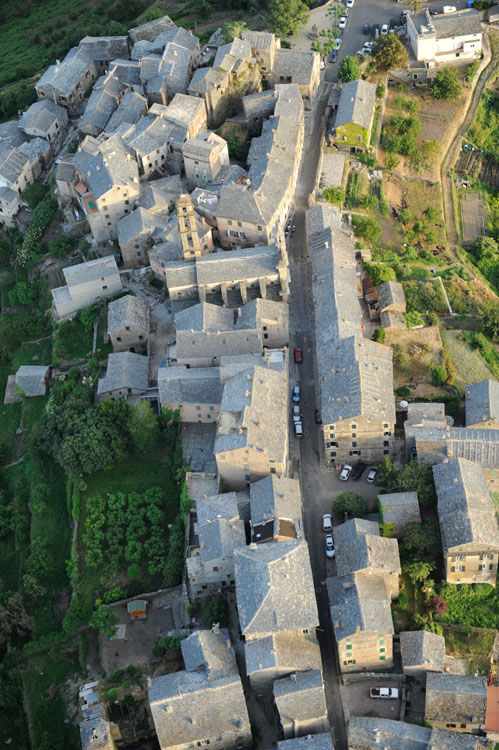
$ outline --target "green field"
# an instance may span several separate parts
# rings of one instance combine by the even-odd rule
[[[460,334],[460,330],[443,330],[442,333],[445,347],[449,354],[456,370],[455,377],[455,383],[462,391],[467,384],[481,381],[485,379],[496,379],[494,374],[482,358],[478,351],[471,350],[465,341],[459,339]]]

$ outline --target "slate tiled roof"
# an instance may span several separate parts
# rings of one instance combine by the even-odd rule
[[[211,331],[215,332],[232,330],[234,323],[234,310],[205,302],[201,302],[177,313],[175,317],[176,331]]]
[[[393,307],[399,311],[404,312],[406,308],[406,303],[404,291],[401,283],[394,281],[386,281],[378,285],[377,289],[379,308],[381,312],[382,312],[388,308]]]
[[[33,396],[44,395],[46,390],[45,380],[49,369],[49,365],[22,365],[16,373],[16,386],[28,396]]]
[[[438,500],[438,511],[444,554],[456,546],[472,543],[499,548],[499,531],[494,508],[481,466],[465,459],[452,459],[433,467],[433,473]]]
[[[93,718],[86,719],[79,724],[81,745],[82,750],[108,750],[112,747],[111,742],[112,742],[111,727],[109,722],[100,715]]]
[[[208,368],[195,368],[189,369],[177,366],[178,367],[160,367],[158,371],[158,383],[160,400],[160,404],[200,404],[213,405],[221,403],[222,395],[222,388],[220,380],[219,368],[212,367]]]
[[[117,223],[118,244],[122,246],[141,236],[151,236],[155,230],[162,230],[165,226],[165,221],[161,216],[151,212],[139,206],[128,214],[122,217]]]
[[[482,33],[480,17],[479,13],[473,9],[464,9],[453,13],[447,14],[441,14],[430,17],[436,32],[437,39],[451,38],[455,37],[459,38],[464,36]]]
[[[248,279],[264,277],[277,275],[280,256],[278,248],[273,246],[263,246],[228,252],[222,251],[211,253],[196,260],[196,268],[198,284],[204,286],[216,285],[228,282],[234,283]]]
[[[235,551],[235,568],[236,594],[241,630],[244,636],[264,635],[285,630],[315,628],[319,623],[307,543],[295,541],[275,544],[253,545]]]
[[[263,321],[271,321],[275,323],[283,323],[287,326],[288,323],[289,311],[287,303],[267,299],[255,298],[240,309],[240,313],[235,324],[235,329],[242,330],[260,328]]]
[[[402,722],[386,719],[367,717],[351,717],[348,732],[348,744],[349,750],[484,750],[487,746],[487,741],[478,737],[462,733],[428,728]]]
[[[96,200],[116,186],[125,187],[132,185],[138,187],[138,166],[131,149],[119,135],[112,135],[109,139],[101,143],[94,155],[82,149],[74,155],[74,163],[81,175],[82,181],[88,186]]]
[[[499,430],[499,382],[488,379],[466,386],[465,393],[466,425],[469,426],[479,424],[482,422],[491,421],[496,423]]]
[[[107,329],[109,333],[128,326],[133,330],[144,331],[149,332],[150,314],[150,310],[148,300],[131,295],[126,295],[108,304],[108,324]]]
[[[267,670],[273,671],[278,669],[281,674],[287,671],[298,672],[308,670],[321,670],[321,663],[320,648],[316,638],[295,630],[287,630],[245,641],[245,662],[247,676]]]
[[[273,76],[282,76],[286,77],[291,76],[293,83],[302,86],[310,86],[314,78],[314,69],[316,65],[316,60],[319,56],[317,52],[307,52],[282,48],[276,50],[272,71]]]
[[[128,33],[133,43],[135,43],[142,40],[153,41],[162,33],[176,27],[173,21],[166,15],[162,17],[143,24],[137,27],[129,29]]]
[[[118,78],[113,78],[113,74],[109,74],[99,79],[94,86],[89,98],[82,117],[79,123],[79,129],[93,127],[99,132],[105,129],[109,119],[118,106],[119,100],[125,88],[125,84],[121,83]]]
[[[238,674],[237,668],[227,629],[216,629],[210,630],[197,630],[181,641],[181,649],[186,671],[192,671],[202,669],[206,671],[208,681],[216,680],[223,677],[233,676]]]
[[[395,493],[385,494],[377,496],[381,506],[382,520],[383,524],[395,524],[395,526],[402,526],[411,523],[421,523],[421,518],[417,492],[399,492]]]
[[[327,721],[327,714],[321,670],[311,670],[303,672],[298,672],[287,677],[273,681],[273,688],[275,701],[282,725],[293,725],[308,721],[319,720]]]
[[[299,480],[271,475],[251,484],[250,489],[251,520],[253,524],[258,524],[273,518],[302,519],[302,500]]]
[[[487,682],[485,677],[476,677],[471,675],[453,674],[440,674],[431,672],[427,674],[426,691],[425,718],[428,721],[443,721],[456,724],[465,723],[484,725],[485,721],[487,694]]]
[[[69,266],[63,269],[63,273],[68,286],[77,286],[77,285],[108,278],[112,276],[120,275],[114,256],[104,256],[106,257],[94,259],[94,260],[72,266]]]
[[[324,733],[307,735],[303,737],[277,742],[278,750],[334,750],[334,748],[329,731]]]
[[[361,631],[388,634],[393,634],[394,630],[389,596],[384,579],[381,575],[361,573],[327,579],[327,584],[330,606],[331,619],[337,641],[350,637]]]
[[[445,637],[423,630],[421,631],[406,631],[400,633],[400,642],[402,661],[404,671],[409,668],[420,668],[426,671],[432,671],[443,672],[445,659]]]
[[[288,399],[287,379],[280,372],[259,366],[255,366],[239,373],[225,383],[222,397],[221,414],[218,424],[214,450],[216,454],[228,452],[244,448],[250,448],[263,452],[268,460],[284,463],[287,457],[287,422],[286,418]]]
[[[228,85],[228,74],[223,71],[209,67],[201,67],[195,71],[189,84],[189,93],[205,95],[216,89],[220,86],[223,88]]]
[[[19,127],[28,133],[32,128],[36,128],[47,133],[55,121],[62,128],[67,121],[67,114],[65,109],[56,104],[50,100],[46,99],[40,101],[34,102],[22,116],[19,121]]]
[[[196,500],[197,525],[204,525],[214,518],[220,518],[230,522],[238,521],[242,516],[246,514],[246,509],[249,503],[249,498],[246,492],[233,491],[233,492],[210,495]]]
[[[115,112],[113,112],[106,126],[106,131],[111,133],[124,123],[135,124],[140,117],[147,111],[147,99],[135,91],[132,91],[125,94],[121,100]]]
[[[181,179],[179,175],[173,175],[171,176],[148,182],[146,186],[144,186],[143,191],[139,199],[139,205],[146,209],[155,213],[160,213],[167,214],[173,206],[174,202],[181,194],[183,190]]]
[[[373,119],[376,94],[376,85],[359,79],[343,84],[341,91],[340,98],[336,115],[335,128],[352,123],[358,125],[365,130],[369,130]]]
[[[258,116],[269,117],[274,111],[277,100],[274,90],[270,89],[269,90],[247,95],[242,98],[242,105],[246,118],[249,120],[258,115]]]
[[[208,161],[213,151],[220,152],[228,143],[214,132],[206,131],[200,133],[196,138],[191,138],[185,142],[182,148],[183,158],[200,159]]]
[[[240,677],[236,674],[210,681],[204,671],[183,671],[152,678],[149,690],[149,702],[159,742],[161,747],[174,747],[205,740],[205,738],[220,736],[235,744],[236,736],[250,734],[250,725]]]
[[[97,392],[100,396],[115,390],[125,390],[130,389],[138,391],[146,391],[148,386],[148,376],[149,362],[148,357],[130,352],[109,353],[108,359],[106,375],[99,379]]]
[[[88,71],[95,69],[93,60],[86,50],[80,47],[73,47],[67,54],[61,63],[49,66],[40,78],[35,85],[35,89],[41,89],[47,85],[51,85],[60,95],[69,97],[76,86]]]
[[[341,576],[367,569],[381,573],[392,573],[399,574],[401,570],[398,549],[397,539],[380,537],[378,525],[374,522],[366,521],[362,519],[353,519],[336,527],[334,533],[336,552],[337,575]]]
[[[80,42],[80,47],[94,60],[100,61],[105,60],[111,61],[118,58],[125,59],[129,56],[128,36],[111,36],[99,37],[85,36]]]

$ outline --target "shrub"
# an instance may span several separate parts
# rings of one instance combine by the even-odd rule
[[[396,389],[396,395],[402,398],[408,398],[411,394],[411,393],[410,389],[406,386],[401,386]]]
[[[459,81],[457,69],[452,68],[444,68],[438,72],[430,86],[430,90],[432,95],[435,99],[452,100],[458,99],[461,95],[462,89]]]
[[[350,491],[344,491],[339,493],[333,503],[332,512],[338,518],[342,518],[346,512],[351,517],[362,518],[367,514],[369,509],[367,500],[362,496],[357,493]]]
[[[400,372],[405,373],[409,373],[411,368],[411,364],[409,356],[406,351],[404,347],[400,344],[397,343],[392,345],[393,355],[393,363],[395,367],[397,367]]]
[[[376,98],[382,99],[385,96],[386,90],[385,86],[383,84],[379,83],[376,87]]]
[[[396,273],[392,267],[380,264],[375,264],[366,262],[364,266],[374,286],[377,286],[383,282],[388,281],[392,281],[396,279]]]
[[[446,381],[448,376],[447,371],[445,367],[439,365],[431,366],[431,376],[433,384],[437,386],[442,386]]]
[[[381,234],[381,228],[377,222],[370,217],[364,217],[356,215],[352,217],[352,224],[358,236],[373,244],[377,242]]]
[[[389,171],[393,170],[398,166],[400,162],[400,158],[395,154],[391,153],[387,153],[385,157],[385,166]]]
[[[215,624],[219,624],[222,627],[227,627],[228,623],[228,610],[226,601],[222,595],[219,594],[208,597],[203,600],[201,611],[201,616],[203,624],[207,627],[211,627]]]
[[[127,567],[127,575],[130,580],[135,580],[139,578],[140,576],[140,567],[138,563],[133,563]]]
[[[339,187],[330,187],[323,190],[323,195],[326,200],[334,205],[340,205],[344,202],[345,198],[345,192],[343,188]]]
[[[161,637],[152,649],[152,653],[155,658],[160,658],[169,652],[172,653],[179,652],[181,649],[181,644],[182,638],[178,636],[167,636],[169,635]]]
[[[386,333],[384,329],[379,327],[375,329],[374,334],[374,340],[379,343],[384,344],[385,342],[386,337]]]
[[[419,312],[411,311],[404,314],[404,318],[407,329],[411,329],[425,324]]]

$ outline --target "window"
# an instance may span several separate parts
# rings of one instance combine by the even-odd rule
[[[108,286],[107,288],[107,285],[105,285],[101,288],[103,288],[103,290],[107,290]]]
[[[202,410],[201,409],[201,408],[198,404],[196,407],[197,412],[198,411]]]
[[[384,429],[388,429],[389,428],[389,424],[387,423],[383,423],[383,427]]]
[[[336,451],[332,451],[334,452],[331,452],[331,457],[336,457],[337,453],[336,455]]]
[[[225,460],[225,454],[220,454],[219,457],[220,460]]]
[[[493,555],[487,554],[483,554],[480,559],[485,560],[491,560],[493,559]]]
[[[139,244],[137,243],[136,242],[134,246],[136,248],[134,249],[138,249],[139,248]]]
[[[229,230],[229,236],[234,237],[238,237],[239,235],[239,233],[237,231]]]
[[[125,205],[129,205],[129,200],[125,200]]]
[[[246,234],[242,232],[239,233],[240,238],[244,239],[246,238]]]
[[[453,557],[453,561],[461,561],[465,558],[461,555],[457,555]]]
[[[238,220],[237,225],[240,227],[242,227],[242,223],[239,221]]]
[[[388,455],[389,454],[389,450],[385,449],[383,452],[384,455]]]
[[[232,220],[228,220],[227,223],[229,226],[232,226],[232,222],[233,224]]]
[[[386,660],[386,658],[383,654],[382,656],[379,656],[379,660],[382,661]]]
[[[143,338],[143,335],[140,335],[138,336],[139,340],[143,340],[144,336]]]
[[[493,564],[490,563],[486,563],[482,565],[479,565],[479,570],[489,571],[493,569]]]
[[[122,340],[121,337],[117,337],[117,340],[118,342]]]
[[[358,443],[355,441],[352,442],[352,447],[355,448],[359,447],[358,446]]]
[[[213,570],[214,572],[218,572],[219,571],[219,567],[217,566],[213,566]]]
[[[456,565],[451,568],[451,572],[464,572],[465,570],[465,566],[461,565]]]
[[[214,411],[214,406],[211,406],[210,404],[209,409],[209,411],[212,411],[210,412]]]
[[[207,419],[211,419],[211,414],[208,413],[207,415]]]
[[[351,650],[353,648],[352,644],[346,644],[346,648],[347,650]]]
[[[347,660],[346,664],[356,664],[356,660],[354,659],[349,659],[351,660]]]
[[[356,438],[357,437],[357,433],[353,432],[352,432],[351,436],[352,438]]]
[[[263,231],[263,230],[262,226],[257,225],[257,230],[259,231]]]
[[[385,447],[389,447],[390,443],[389,441],[383,441],[383,446]]]
[[[389,436],[387,437],[391,436],[391,432],[387,431],[385,431],[384,434],[384,436]]]
[[[379,642],[380,647],[381,645],[385,645],[385,639],[380,639]]]
[[[107,222],[107,226],[111,226],[111,222]]]
[[[386,649],[383,647],[382,646],[379,650],[380,653],[385,653]]]
[[[357,429],[357,425],[352,423],[351,425],[351,429],[354,430],[355,430]]]
[[[276,472],[276,468],[274,467],[270,467],[270,472],[271,474],[275,474]],[[491,565],[490,567],[492,567]]]
[[[251,478],[250,475],[251,474],[245,474],[244,477],[245,481],[249,482]]]
[[[141,251],[137,251],[136,253],[137,257],[140,257],[141,255]]]

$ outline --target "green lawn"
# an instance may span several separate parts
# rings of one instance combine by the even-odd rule
[[[54,360],[59,361],[71,361],[85,359],[92,350],[93,338],[93,330],[86,330],[79,319],[76,318],[69,321],[65,321],[59,324],[54,334],[53,341],[53,346]]]
[[[16,372],[21,365],[50,365],[52,360],[52,340],[49,338],[38,343],[30,342],[23,343],[17,350],[13,356],[12,365],[12,372]]]
[[[39,421],[48,401],[48,395],[40,396],[26,398],[23,405],[22,425],[29,432],[30,428]]]
[[[2,561],[0,575],[0,594],[5,591],[9,591],[13,592],[17,591],[19,584],[21,565],[27,553],[27,549],[17,550],[13,533],[1,540],[0,551]]]
[[[50,650],[27,657],[23,666],[23,677],[25,688],[25,694],[37,746],[43,734],[47,733],[53,747],[75,750],[80,749],[79,732],[77,725],[66,723],[66,707],[65,700],[76,701],[76,693],[71,693],[64,685],[69,678],[77,678],[80,673],[77,639],[53,646]],[[82,674],[80,680],[84,679]]]

